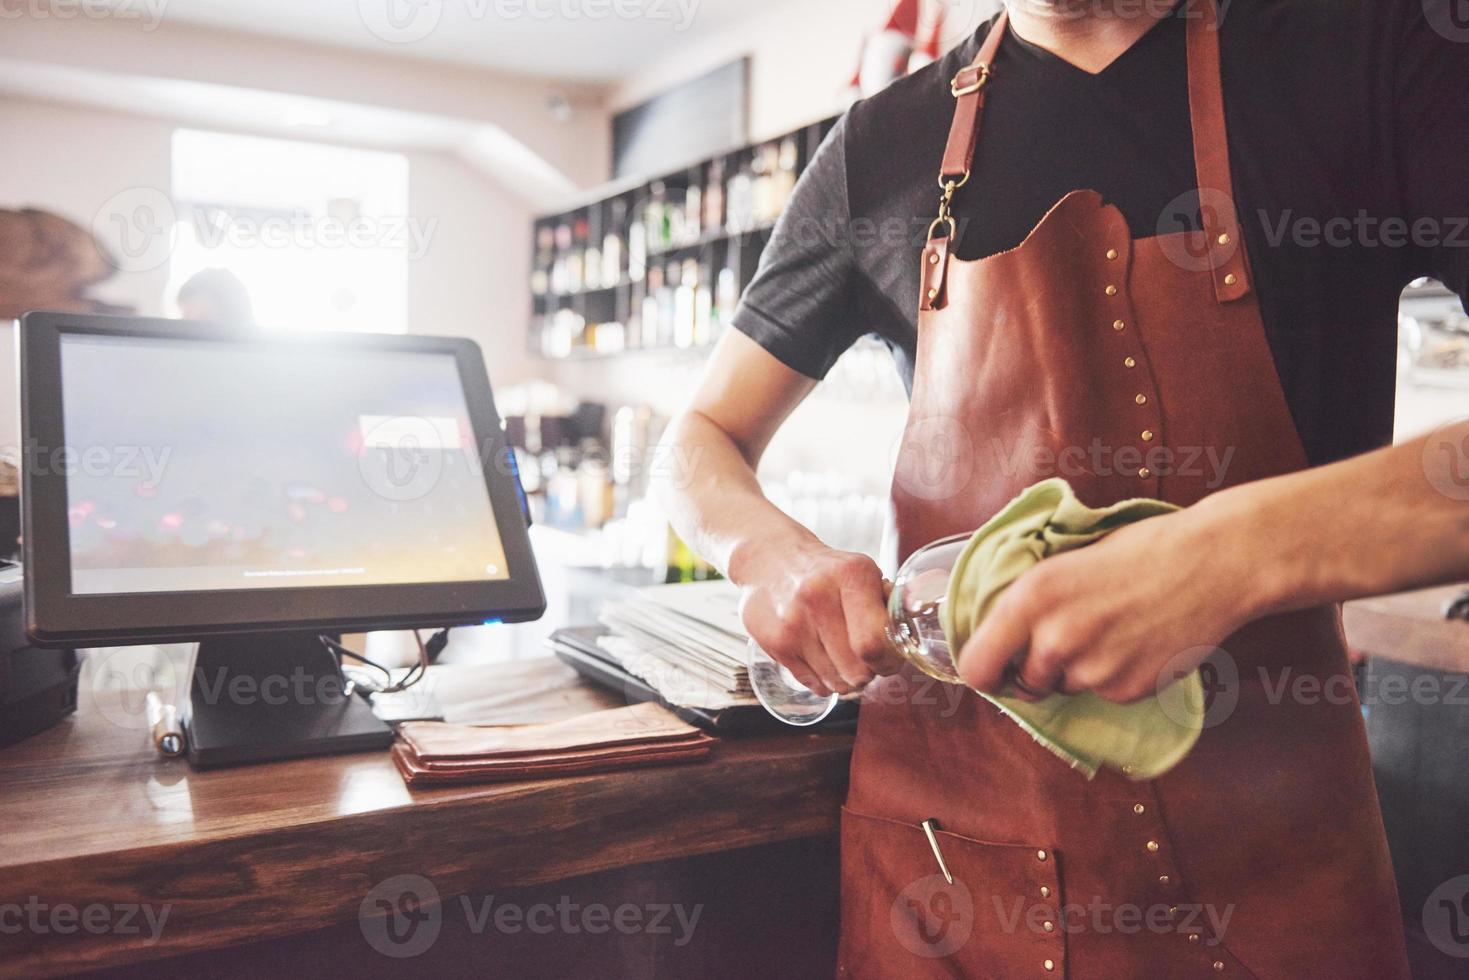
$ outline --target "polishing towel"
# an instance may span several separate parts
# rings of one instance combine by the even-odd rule
[[[940,617],[951,651],[959,652],[1007,587],[1044,558],[1089,545],[1124,525],[1178,510],[1174,505],[1151,499],[1127,500],[1101,510],[1083,506],[1066,480],[1057,478],[1031,486],[973,534],[954,565]],[[1105,765],[1136,781],[1157,778],[1182,760],[1200,737],[1204,714],[1204,691],[1198,670],[1149,698],[1122,706],[1089,693],[1072,696],[1055,694],[1033,704],[1009,696],[986,697],[1042,745],[1090,779]]]

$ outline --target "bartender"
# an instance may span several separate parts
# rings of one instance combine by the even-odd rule
[[[1018,0],[943,60],[850,109],[813,159],[690,406],[667,436],[679,458],[698,461],[663,493],[680,531],[744,591],[743,619],[753,638],[816,693],[855,691],[880,676],[863,706],[843,823],[842,973],[855,977],[932,976],[1406,977],[1399,908],[1356,697],[1303,697],[1299,680],[1350,693],[1338,602],[1469,577],[1469,426],[1459,425],[1392,449],[1396,307],[1405,284],[1428,275],[1469,296],[1469,35],[1437,0],[1178,1]],[[958,671],[974,690],[1039,698],[1056,691],[1134,702],[1209,658],[1230,665],[1229,703],[1181,765],[1157,780],[1137,782],[1107,770],[1088,782],[976,695],[960,701],[902,696],[920,689],[886,644],[883,574],[869,557],[829,549],[762,496],[754,471],[771,436],[850,344],[871,332],[887,342],[910,389],[911,407],[893,484],[899,552],[977,528],[1030,483],[1060,475],[1094,508],[1132,497],[1159,497],[1184,509],[1121,529],[1094,546],[1048,560],[1011,587],[959,654]]]

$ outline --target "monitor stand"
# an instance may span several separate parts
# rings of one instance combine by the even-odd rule
[[[336,658],[321,644],[318,633],[258,633],[213,637],[200,642],[191,676],[190,698],[184,717],[188,758],[195,768],[210,768],[315,755],[387,749],[394,741],[393,729],[376,718],[366,700],[348,690]]]

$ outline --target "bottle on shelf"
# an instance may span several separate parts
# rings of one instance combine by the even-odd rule
[[[602,278],[603,267],[602,256],[602,239],[599,225],[587,221],[587,236],[584,244],[583,259],[583,288],[589,290],[600,289],[604,284]]]
[[[771,144],[764,144],[756,151],[753,164],[754,174],[752,193],[753,201],[753,224],[762,225],[770,221],[772,217],[775,179]]]
[[[662,181],[653,183],[650,189],[650,198],[644,210],[644,222],[646,233],[646,246],[650,255],[664,251],[669,247],[668,234],[668,211],[666,197],[666,186]]]
[[[572,247],[572,231],[570,223],[564,220],[556,226],[554,238],[555,249],[550,278],[550,292],[559,294],[567,292],[568,257]]]
[[[722,159],[716,159],[710,165],[706,190],[703,196],[703,208],[702,227],[707,231],[723,228],[725,220],[724,210],[725,200],[725,167]]]
[[[692,262],[694,278],[692,345],[696,347],[707,346],[714,338],[714,283],[708,267],[698,262]]]
[[[648,272],[647,263],[648,245],[646,224],[640,217],[636,220],[632,221],[628,228],[627,253],[627,268],[629,280],[635,283],[644,281]]]
[[[684,244],[693,244],[698,242],[702,233],[701,225],[703,208],[702,199],[703,190],[698,182],[694,180],[685,192],[685,200],[682,212],[682,227],[680,239]]]
[[[588,224],[585,217],[578,217],[572,224],[572,244],[566,260],[566,292],[579,292],[584,286],[584,261],[588,232]]]
[[[620,200],[614,200],[609,209],[609,220],[603,242],[601,254],[602,268],[600,275],[601,285],[605,287],[615,286],[622,282],[624,276],[622,228],[626,220],[626,205]]]
[[[725,266],[718,274],[716,293],[716,303],[718,311],[718,325],[720,329],[728,326],[732,321],[739,299],[739,290],[735,270],[729,266]]]
[[[688,348],[695,345],[696,300],[695,296],[698,278],[698,262],[693,259],[686,259],[679,268],[678,281],[674,299],[673,345],[679,348]]]
[[[749,161],[742,161],[739,168],[729,180],[726,196],[726,210],[727,214],[726,227],[729,234],[739,235],[749,230],[753,224],[753,179]]]
[[[774,220],[784,209],[794,190],[798,176],[798,145],[794,136],[788,136],[781,142],[776,166],[772,205],[774,210],[769,220]]]
[[[537,229],[535,254],[531,280],[532,293],[537,296],[544,296],[550,290],[550,275],[554,254],[554,232],[551,226],[543,224]]]
[[[661,266],[656,265],[648,270],[646,289],[641,302],[641,328],[640,347],[658,347],[660,340],[660,320],[663,277],[663,270]]]
[[[677,314],[677,289],[680,284],[681,272],[678,262],[669,262],[665,269],[659,296],[658,335],[658,344],[665,347],[673,346],[676,332]]]

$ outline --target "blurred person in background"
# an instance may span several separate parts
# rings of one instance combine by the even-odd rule
[[[255,326],[253,306],[248,290],[240,279],[228,270],[215,268],[201,271],[189,278],[179,289],[177,303],[181,318],[209,323]]]

